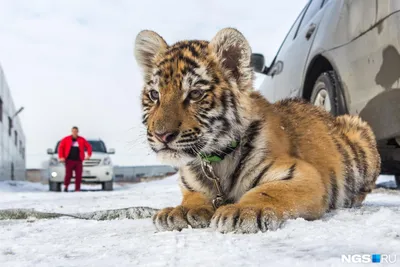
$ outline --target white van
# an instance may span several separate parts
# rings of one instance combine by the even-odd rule
[[[114,149],[107,149],[103,141],[99,139],[86,139],[92,147],[92,157],[88,160],[84,160],[83,163],[82,184],[102,184],[102,190],[109,191],[113,191],[113,179],[114,181],[113,165],[109,154],[116,154]],[[55,146],[55,150],[51,149],[47,149],[47,154],[51,155],[49,162],[48,172],[49,186],[49,191],[61,191],[61,187],[64,182],[65,170],[65,164],[58,161],[58,149],[60,142],[59,140]],[[70,183],[75,183],[74,173]]]

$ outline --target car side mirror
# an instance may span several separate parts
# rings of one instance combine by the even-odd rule
[[[110,154],[115,154],[115,149],[111,148],[109,149],[108,149],[107,153]]]
[[[265,66],[265,59],[263,55],[258,53],[252,53],[251,57],[251,61],[250,65],[251,65],[256,73],[259,73],[267,75],[268,74],[269,68]]]
[[[53,149],[49,148],[48,150],[47,148],[47,154],[51,155],[55,154],[54,153]]]

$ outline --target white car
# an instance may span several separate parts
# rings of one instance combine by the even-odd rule
[[[114,149],[107,150],[103,141],[99,139],[88,139],[88,141],[92,147],[92,155],[90,159],[83,161],[82,183],[91,184],[102,184],[102,190],[109,191],[113,191],[113,179],[114,181],[113,165],[109,155],[115,153]],[[51,149],[47,149],[47,154],[51,155],[49,162],[48,174],[49,184],[49,191],[61,191],[61,187],[64,182],[65,170],[65,164],[58,161],[58,149],[60,141],[58,141],[56,145],[55,150]],[[74,173],[70,183],[75,183]]]

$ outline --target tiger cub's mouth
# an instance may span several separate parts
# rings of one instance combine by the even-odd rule
[[[168,143],[154,142],[150,142],[151,149],[155,152],[157,157],[161,162],[169,164],[174,166],[178,166],[184,165],[198,158],[202,151],[206,147],[207,142],[201,138],[192,139],[190,142],[182,140],[178,137],[174,142]]]
[[[178,167],[185,165],[191,162],[195,159],[196,159],[197,155],[196,153],[188,153],[183,150],[179,150],[171,148],[170,148],[166,146],[166,147],[159,149],[156,151],[156,155],[159,161],[164,163],[167,164]]]

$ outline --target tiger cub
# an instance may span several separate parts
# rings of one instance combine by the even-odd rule
[[[271,104],[253,89],[254,72],[250,65],[251,49],[245,37],[236,29],[226,28],[217,33],[210,42],[195,40],[178,42],[169,46],[162,37],[153,31],[145,30],[138,34],[135,41],[135,57],[144,74],[144,86],[142,96],[143,122],[147,129],[147,139],[151,148],[162,162],[180,167],[179,181],[183,196],[180,206],[161,209],[152,219],[157,230],[180,230],[187,227],[198,228],[211,227],[220,232],[251,233],[277,229],[286,219],[301,218],[308,220],[320,219],[330,209],[359,206],[373,188],[380,171],[380,160],[374,135],[369,126],[358,117],[346,115],[334,117],[320,108],[300,100],[290,99]]]

